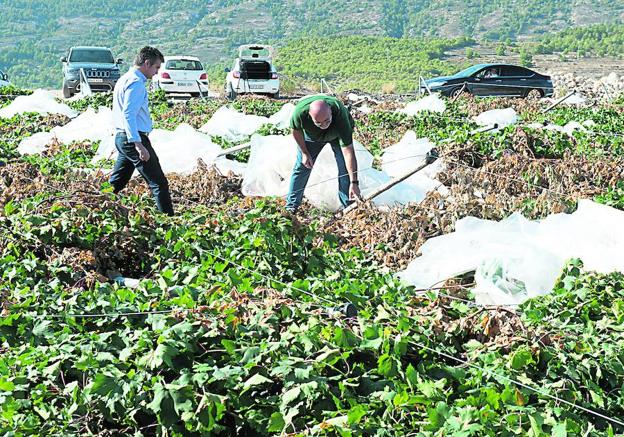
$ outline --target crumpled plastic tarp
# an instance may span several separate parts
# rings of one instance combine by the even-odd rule
[[[244,140],[253,134],[263,125],[269,123],[269,119],[265,117],[244,114],[237,111],[226,106],[223,106],[217,110],[208,122],[202,126],[199,130],[211,136],[218,136],[233,142],[239,142]]]
[[[295,109],[295,105],[291,103],[287,103],[276,113],[269,117],[268,123],[274,125],[280,129],[287,129],[290,125],[290,120]]]
[[[0,109],[0,118],[10,118],[18,114],[28,113],[51,114],[60,114],[72,118],[76,117],[78,113],[65,104],[57,102],[54,96],[51,92],[42,89],[34,90],[32,95],[16,97],[8,106]]]
[[[474,118],[475,123],[482,127],[497,125],[499,130],[507,126],[515,124],[518,122],[519,118],[516,112],[513,108],[507,108],[505,109],[496,109],[484,112],[475,117]]]
[[[243,141],[255,133],[261,127],[266,124],[271,124],[281,129],[289,128],[290,120],[295,107],[292,103],[287,103],[276,113],[269,118],[265,117],[241,113],[227,106],[223,106],[216,111],[208,122],[202,126],[199,130],[211,136],[219,136],[231,142],[238,142]]]
[[[49,143],[55,139],[64,144],[70,144],[76,141],[110,141],[114,135],[114,131],[112,119],[112,111],[106,107],[100,107],[97,112],[93,109],[89,108],[84,112],[64,126],[60,126],[56,127],[49,132],[37,133],[21,141],[18,147],[18,151],[22,154],[31,154],[40,153],[47,149]]]
[[[245,163],[237,163],[222,157],[216,158],[222,150],[220,146],[212,142],[209,136],[198,131],[188,124],[181,124],[173,131],[157,129],[151,132],[149,137],[152,145],[159,159],[162,168],[165,173],[173,173],[188,174],[196,170],[199,158],[207,165],[215,164],[220,171],[225,174],[229,172],[240,176],[246,167]],[[107,159],[115,159],[118,154],[113,141],[101,143],[94,160]]]
[[[446,105],[445,101],[440,98],[438,94],[431,94],[417,101],[408,103],[404,108],[397,111],[405,114],[412,116],[424,111],[427,111],[439,113],[443,113],[446,109]]]
[[[464,273],[475,271],[476,286],[474,290],[476,303],[486,305],[507,305],[519,304],[530,298],[550,293],[567,260],[578,258],[582,260],[587,270],[608,273],[615,271],[624,272],[624,229],[621,225],[624,221],[624,212],[589,200],[580,200],[577,211],[571,214],[554,214],[540,221],[530,221],[517,212],[499,222],[467,217],[457,221],[455,232],[428,240],[421,248],[422,256],[411,262],[407,269],[397,274],[403,281],[419,288],[427,288]]]
[[[549,130],[561,132],[566,134],[572,137],[575,131],[587,132],[587,128],[593,127],[596,123],[592,120],[587,120],[582,123],[576,121],[572,121],[568,122],[565,126],[561,126],[556,124],[550,124],[534,123],[527,125],[528,128]]]
[[[252,145],[249,163],[242,186],[242,193],[249,196],[285,196],[288,191],[289,183],[296,157],[297,146],[292,136],[264,136],[254,135],[251,140]],[[384,172],[372,168],[373,156],[365,147],[356,141],[354,145],[358,165],[361,194],[365,196],[395,176],[402,176],[408,169],[416,167],[425,160],[424,156],[434,145],[427,140],[417,139],[415,133],[410,131],[400,143],[388,149],[382,160],[384,161]],[[338,197],[338,171],[334,155],[330,146],[326,145],[317,158],[305,191],[305,196],[310,203],[319,208],[335,211],[341,208]],[[437,188],[440,184],[433,179],[441,167],[441,163],[435,163],[420,173],[399,184],[375,198],[374,203],[379,206],[392,206],[421,201],[429,191]]]

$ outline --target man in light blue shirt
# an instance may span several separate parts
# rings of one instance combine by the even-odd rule
[[[149,111],[147,90],[145,84],[147,80],[152,78],[158,71],[164,58],[161,52],[155,48],[147,46],[141,49],[134,62],[134,67],[119,79],[115,86],[113,100],[113,120],[116,131],[115,144],[119,154],[112,174],[109,180],[116,193],[120,192],[128,183],[135,168],[149,185],[159,210],[169,215],[173,215],[173,210],[168,183],[148,136],[152,129],[152,122]]]

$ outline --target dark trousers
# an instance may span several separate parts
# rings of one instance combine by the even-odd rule
[[[300,149],[297,147],[297,157],[291,178],[287,200],[286,208],[290,210],[296,210],[302,203],[304,192],[306,186],[312,170],[304,166],[302,162],[303,156]],[[352,203],[349,199],[349,189],[350,181],[341,147],[338,140],[333,140],[330,144],[336,160],[338,170],[339,196],[340,203],[345,207]],[[308,150],[313,160],[315,161],[325,145],[325,142],[315,142],[306,138],[305,143]]]
[[[134,143],[128,143],[126,133],[117,133],[115,140],[115,144],[119,154],[112,174],[109,180],[114,189],[115,194],[120,192],[128,183],[135,169],[138,171],[147,183],[151,190],[159,210],[169,215],[173,215],[173,208],[169,190],[168,182],[163,172],[156,154],[147,135],[141,133],[141,140],[143,145],[151,155],[149,161],[141,161],[135,147]]]

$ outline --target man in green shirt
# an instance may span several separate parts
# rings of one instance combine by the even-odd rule
[[[297,158],[292,174],[287,201],[286,209],[294,213],[302,202],[305,188],[316,159],[325,145],[329,143],[335,156],[338,168],[339,196],[340,202],[344,207],[360,197],[359,182],[357,176],[357,163],[352,138],[354,122],[347,109],[342,102],[334,97],[325,95],[313,95],[300,100],[295,109],[290,122],[290,126],[293,130],[293,136],[298,146]]]

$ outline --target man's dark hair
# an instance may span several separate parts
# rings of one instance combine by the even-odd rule
[[[149,46],[144,46],[139,52],[136,57],[134,62],[136,66],[141,66],[145,61],[149,61],[153,65],[159,58],[161,62],[164,62],[164,57],[162,53],[157,49],[153,47]]]

